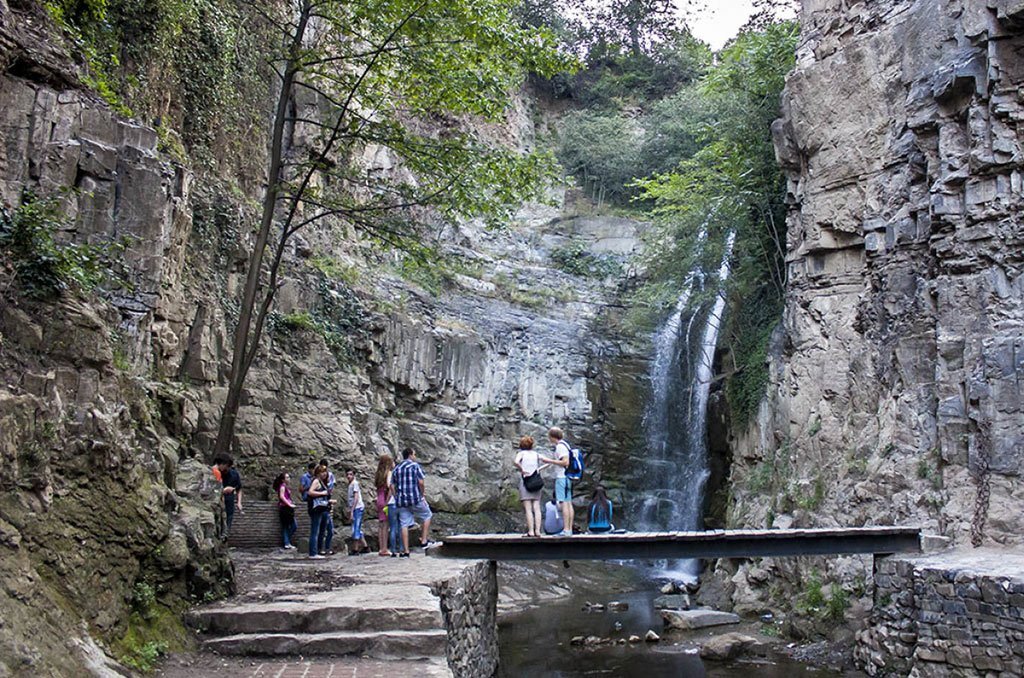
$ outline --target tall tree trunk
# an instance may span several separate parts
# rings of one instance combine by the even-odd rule
[[[221,418],[214,450],[215,455],[227,453],[233,438],[242,391],[252,358],[259,346],[259,336],[250,336],[251,327],[265,252],[274,223],[283,165],[283,137],[289,106],[306,30],[312,9],[311,3],[307,0],[302,3],[290,46],[276,106],[268,170],[268,184],[264,195],[260,228],[249,260],[245,287],[233,343],[232,363],[228,381],[228,391]]]

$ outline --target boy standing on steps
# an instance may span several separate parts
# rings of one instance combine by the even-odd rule
[[[409,528],[415,525],[417,519],[422,521],[422,533],[420,546],[425,548],[431,545],[429,534],[432,512],[424,496],[424,472],[416,460],[416,453],[409,447],[402,452],[403,460],[392,472],[392,481],[401,529],[403,550],[399,557],[409,557]]]
[[[560,536],[572,536],[574,516],[574,510],[572,502],[572,493],[571,480],[566,477],[566,469],[570,466],[571,448],[565,440],[563,431],[559,427],[553,427],[548,430],[549,441],[554,447],[554,458],[541,458],[542,463],[549,464],[554,467],[555,488],[555,499],[560,507],[564,523],[564,529]]]
[[[229,455],[224,455],[215,459],[215,468],[220,472],[222,487],[221,491],[224,503],[226,526],[223,537],[226,541],[230,532],[236,508],[239,513],[243,513],[242,502],[242,483],[239,472],[234,467],[233,459]]]

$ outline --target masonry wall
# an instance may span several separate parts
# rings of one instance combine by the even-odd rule
[[[480,561],[474,565],[461,571],[457,577],[440,582],[434,586],[434,593],[439,596],[441,609],[448,637],[446,657],[455,678],[488,678],[495,675],[498,667],[499,653],[497,629],[497,597],[498,589],[495,561]]]
[[[244,513],[235,513],[228,542],[230,546],[238,548],[268,548],[282,545],[282,534],[276,501],[247,500],[243,498]],[[295,514],[298,527],[292,541],[296,546],[308,544],[310,529],[309,515],[304,504],[298,504]],[[335,541],[344,537],[336,532]],[[336,530],[340,522],[336,520]]]
[[[868,628],[858,634],[857,663],[870,675],[911,675],[925,677],[968,676],[997,676],[1001,678],[1024,675],[1024,553],[978,550],[964,553],[913,558],[878,558],[876,562],[874,610]]]

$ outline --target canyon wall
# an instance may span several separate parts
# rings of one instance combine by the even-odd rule
[[[788,287],[783,322],[773,338],[770,388],[755,425],[735,436],[729,524],[758,527],[911,524],[950,538],[956,543],[1019,544],[1024,538],[1024,393],[1024,226],[1020,212],[1024,202],[1024,98],[1024,3],[998,0],[920,0],[916,2],[804,0],[801,16],[802,40],[783,98],[783,115],[773,129],[779,159],[788,177]],[[744,566],[733,576],[734,598],[755,609],[770,597],[767,571],[799,568],[799,564]],[[844,582],[869,573],[866,563],[842,559],[825,566]]]
[[[261,181],[262,142],[241,153],[236,138],[211,153],[233,159],[220,165],[181,146],[165,118],[151,126],[117,113],[82,84],[82,71],[58,31],[34,2],[0,3],[0,198],[14,208],[26,190],[59,197],[64,222],[55,237],[63,242],[121,242],[124,283],[116,291],[70,292],[51,302],[20,295],[10,267],[0,266],[0,483],[0,674],[65,675],[122,671],[106,655],[131,661],[150,644],[176,638],[177,616],[187,603],[230,591],[232,570],[219,537],[220,508],[208,468],[230,361],[230,340]],[[440,237],[446,271],[407,274],[399,257],[367,242],[343,223],[325,222],[302,232],[289,252],[273,321],[248,381],[233,449],[250,496],[265,496],[275,475],[285,469],[296,479],[309,461],[326,456],[335,468],[355,467],[369,500],[377,455],[416,447],[427,474],[427,495],[443,523],[509,521],[504,509],[518,509],[512,460],[519,435],[542,435],[554,423],[593,452],[592,469],[625,465],[638,429],[645,349],[621,329],[619,295],[631,274],[626,261],[638,246],[641,222],[594,213],[577,193],[552,187],[549,204],[526,205],[512,222],[496,229],[477,222],[445,225]],[[481,130],[525,149],[551,120],[524,92],[499,130]],[[363,162],[382,172],[394,170],[394,160],[380,149],[367,148]],[[571,264],[589,257],[602,261],[599,274]],[[181,95],[172,88],[151,98],[173,102]],[[264,107],[259,91],[245,105]]]

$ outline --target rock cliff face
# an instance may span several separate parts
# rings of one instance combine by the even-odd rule
[[[771,387],[756,424],[734,441],[732,525],[916,524],[964,543],[974,535],[989,543],[1020,543],[1024,530],[1024,420],[1021,416],[1024,343],[1024,171],[1024,99],[1024,4],[998,0],[847,3],[829,0],[804,0],[801,18],[803,37],[775,133],[778,155],[789,177],[789,285],[783,325],[776,336]],[[737,584],[759,586],[740,573]]]
[[[67,296],[52,304],[17,295],[8,270],[0,266],[0,484],[0,673],[72,674],[113,671],[102,650],[128,657],[145,638],[133,626],[148,626],[153,604],[173,616],[188,599],[221,594],[231,586],[231,570],[217,538],[218,502],[207,466],[225,389],[229,341],[251,225],[251,201],[258,196],[259,145],[234,179],[173,152],[154,129],[119,116],[81,86],[77,70],[42,13],[0,4],[0,197],[15,205],[26,187],[46,195],[72,188],[61,200],[68,224],[58,237],[80,243],[123,239],[126,286],[118,293]],[[455,274],[428,294],[431,280],[404,279],[396,257],[378,252],[340,224],[326,223],[303,233],[290,254],[274,322],[248,381],[234,450],[249,493],[263,495],[281,469],[297,474],[314,457],[357,469],[369,494],[377,455],[416,446],[428,474],[427,493],[436,510],[464,515],[518,506],[511,463],[514,441],[557,423],[593,451],[593,469],[621,464],[638,424],[644,349],[619,335],[616,302],[641,225],[626,219],[589,214],[559,188],[548,205],[526,206],[508,227],[496,231],[476,223],[446,226],[440,241]],[[533,143],[535,111],[526,95],[499,134],[523,147]],[[602,261],[600,274],[582,275],[572,257]],[[391,160],[370,148],[366,160],[386,170]]]

